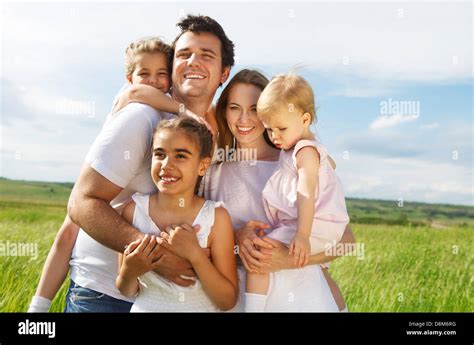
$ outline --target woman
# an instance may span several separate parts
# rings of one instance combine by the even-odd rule
[[[218,156],[223,162],[212,166],[203,180],[201,191],[206,199],[219,200],[224,201],[231,217],[238,247],[238,253],[243,265],[247,271],[273,272],[275,279],[283,279],[290,283],[273,298],[286,298],[284,302],[279,304],[281,310],[307,311],[328,310],[328,304],[336,302],[338,310],[346,310],[344,299],[337,285],[330,276],[326,264],[322,270],[325,281],[323,286],[318,280],[314,265],[321,265],[333,259],[323,252],[311,256],[310,263],[303,275],[296,269],[293,256],[288,255],[288,248],[281,243],[264,237],[264,230],[269,228],[261,198],[261,192],[276,166],[280,151],[273,146],[267,135],[263,125],[256,115],[256,106],[260,93],[268,83],[267,79],[257,71],[243,70],[236,74],[223,91],[216,107],[216,117],[219,129]],[[313,286],[331,288],[326,291],[315,291],[320,296],[314,301],[298,301],[298,289],[311,289]],[[240,300],[235,310],[242,310],[243,294],[245,283],[245,269],[240,265],[239,276],[241,291]],[[350,228],[347,228],[340,242],[347,243],[355,241]],[[327,295],[328,290],[333,296]]]

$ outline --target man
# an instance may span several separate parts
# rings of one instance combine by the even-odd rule
[[[155,188],[150,175],[152,135],[154,126],[162,119],[169,118],[171,114],[162,113],[144,104],[133,103],[122,109],[111,125],[101,132],[91,148],[71,195],[68,206],[68,213],[71,219],[83,229],[79,233],[70,263],[72,284],[68,294],[66,311],[115,312],[128,312],[131,306],[131,301],[120,294],[114,285],[117,274],[117,252],[123,252],[125,246],[143,236],[141,232],[126,222],[114,208],[118,208],[136,192],[151,194]],[[214,19],[204,16],[188,16],[177,24],[182,30],[173,43],[172,97],[194,113],[205,117],[218,87],[225,82],[234,63],[234,54],[233,43],[228,39],[220,25]],[[153,253],[156,263],[155,272],[182,286],[189,286],[193,282],[180,278],[181,275],[194,276],[190,263],[157,246]]]

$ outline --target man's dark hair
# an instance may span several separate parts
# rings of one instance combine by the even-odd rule
[[[172,43],[172,58],[174,54],[176,43],[181,36],[188,31],[196,34],[205,33],[210,33],[215,35],[221,42],[222,67],[232,67],[234,64],[234,43],[228,38],[220,24],[213,19],[207,16],[197,15],[189,15],[176,24],[181,30],[181,31]]]

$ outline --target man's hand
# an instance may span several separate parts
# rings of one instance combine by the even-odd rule
[[[267,224],[259,221],[250,220],[245,226],[235,232],[236,241],[239,249],[238,253],[245,267],[248,272],[256,273],[267,267],[271,261],[271,254],[261,252],[262,247],[270,250],[274,247],[271,243],[263,241],[262,237],[264,234],[263,230],[271,227]]]
[[[196,277],[196,275],[192,268],[192,265],[186,260],[179,257],[172,253],[168,250],[160,246],[160,248],[163,252],[160,258],[156,261],[157,265],[155,267],[154,272],[176,284],[185,287],[189,286],[194,285],[195,281],[191,279],[184,279],[180,276],[192,277]]]

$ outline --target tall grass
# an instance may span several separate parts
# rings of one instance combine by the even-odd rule
[[[4,245],[8,243],[25,243],[37,245],[37,258],[30,256],[0,256],[0,312],[25,312],[35,292],[41,273],[42,268],[47,255],[65,215],[65,206],[43,205],[0,201],[0,240]],[[64,299],[67,288],[65,283],[52,304],[51,311],[62,311],[64,307]]]
[[[474,233],[472,228],[448,228],[444,229],[418,228],[410,228],[395,226],[353,224],[353,229],[359,243],[364,245],[364,255],[359,258],[355,256],[347,256],[336,260],[331,267],[330,271],[336,281],[340,286],[350,311],[397,312],[435,312],[474,311],[473,290],[473,265]]]

